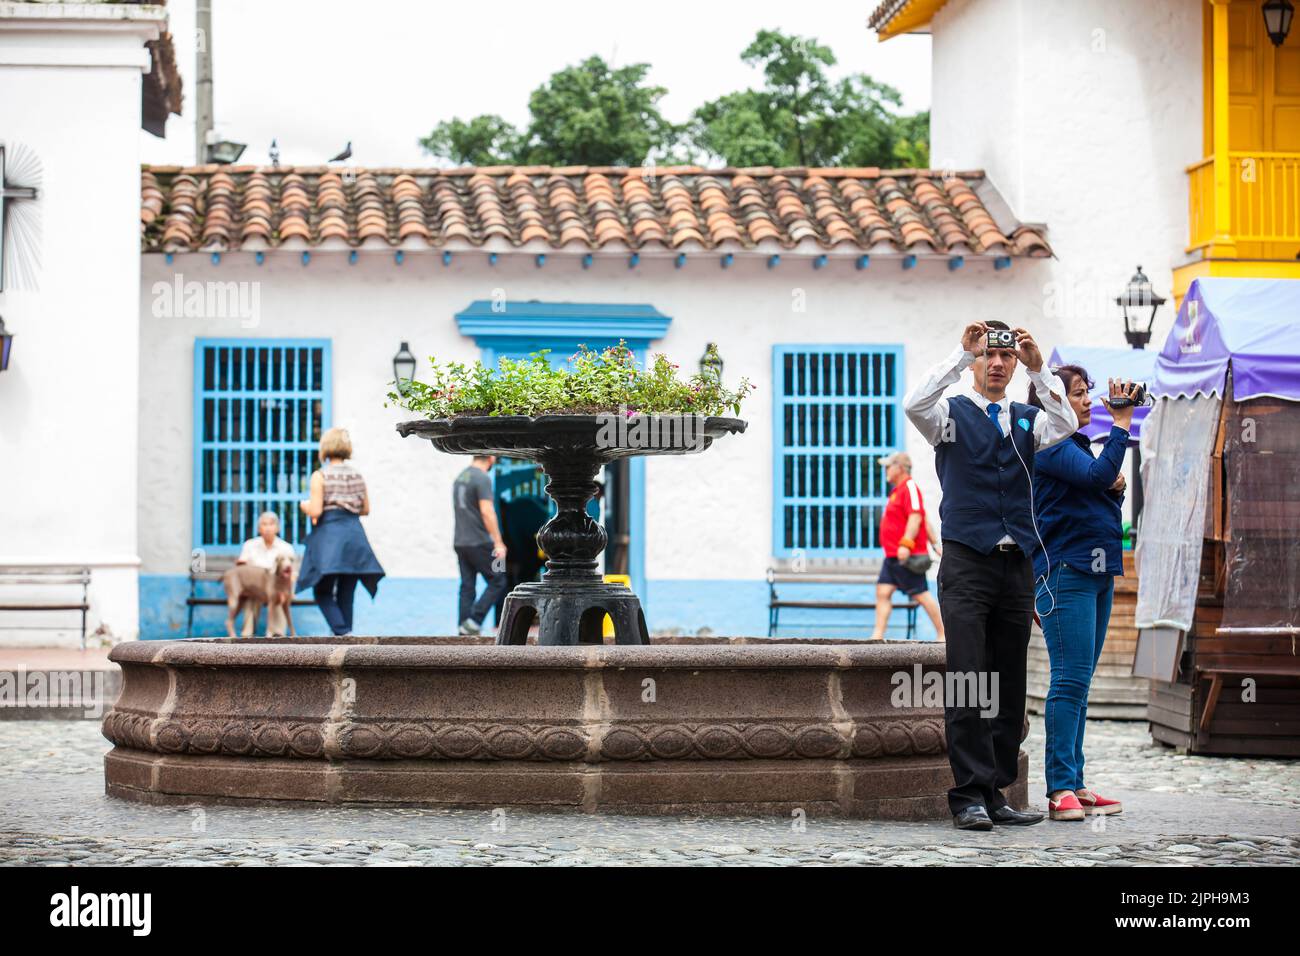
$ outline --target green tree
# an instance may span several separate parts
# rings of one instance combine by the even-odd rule
[[[531,121],[523,134],[497,115],[482,115],[466,121],[458,119],[443,122],[419,142],[426,151],[440,158],[463,164],[639,165],[654,153],[662,160],[677,143],[682,131],[663,118],[657,105],[667,90],[646,83],[649,64],[635,64],[611,70],[602,58],[593,55],[578,65],[562,69],[531,94],[529,102]]]
[[[728,94],[695,110],[689,136],[694,147],[731,165],[823,166],[912,164],[912,160],[928,153],[928,113],[900,117],[901,97],[896,89],[858,73],[833,83],[825,73],[836,61],[832,51],[815,40],[763,29],[741,55],[743,61],[762,70],[765,81],[763,88]]]
[[[498,165],[505,158],[514,155],[519,146],[520,135],[513,125],[493,113],[472,118],[468,123],[457,118],[439,123],[430,135],[421,139],[420,144],[427,152],[460,165]]]

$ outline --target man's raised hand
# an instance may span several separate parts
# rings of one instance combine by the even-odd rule
[[[1038,372],[1043,368],[1043,359],[1040,351],[1029,332],[1021,327],[1014,330],[1016,337],[1017,347],[1016,351],[1019,358],[1029,371]]]
[[[987,333],[987,326],[981,322],[969,324],[964,330],[961,343],[964,350],[977,357],[984,353]]]

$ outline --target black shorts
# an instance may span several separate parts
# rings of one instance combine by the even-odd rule
[[[909,570],[898,561],[897,557],[887,557],[884,561],[878,580],[878,584],[886,584],[895,586],[905,594],[912,597],[928,590],[926,576]]]

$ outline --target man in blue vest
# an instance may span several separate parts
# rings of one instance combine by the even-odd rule
[[[938,574],[939,597],[946,638],[945,725],[954,785],[947,798],[957,828],[988,831],[995,825],[1026,825],[1042,821],[1042,813],[1022,812],[1010,807],[1002,791],[1016,780],[1025,706],[1026,660],[1035,591],[1032,556],[1040,544],[1032,507],[1032,473],[1034,452],[1066,439],[1077,430],[1077,420],[1060,378],[1044,371],[1042,354],[1027,330],[992,321],[967,325],[958,349],[932,369],[904,400],[906,415],[936,451],[936,466],[943,492],[940,508],[943,557]],[[1020,361],[1043,401],[1043,409],[1009,400],[1006,391]],[[990,329],[1013,332],[1014,347],[986,348]],[[942,395],[969,367],[974,381],[948,398]]]

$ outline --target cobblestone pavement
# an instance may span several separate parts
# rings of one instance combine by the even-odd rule
[[[1072,824],[1046,822],[1030,828],[999,828],[988,834],[961,833],[946,822],[894,823],[824,819],[742,818],[662,818],[376,808],[146,807],[104,796],[101,757],[108,748],[96,721],[0,721],[0,865],[480,865],[1038,865],[1295,865],[1300,862],[1300,763],[1276,760],[1182,756],[1151,741],[1143,723],[1089,722],[1088,781],[1125,802],[1124,814]],[[1032,799],[1041,805],[1042,721],[1034,718],[1027,746],[1033,768]]]

